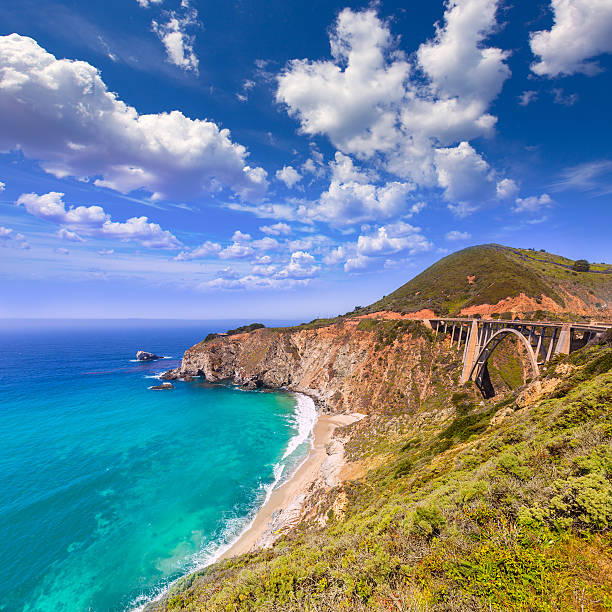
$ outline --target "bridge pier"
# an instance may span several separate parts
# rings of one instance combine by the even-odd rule
[[[464,352],[463,363],[463,367],[460,384],[465,384],[469,380],[473,365],[479,353],[479,334],[478,321],[473,319],[467,338]]]
[[[572,332],[570,324],[563,324],[560,332],[558,341],[554,353],[555,355],[563,353],[564,354],[569,354],[571,349],[571,340]]]

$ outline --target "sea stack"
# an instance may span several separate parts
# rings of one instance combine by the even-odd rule
[[[153,353],[144,351],[138,351],[136,355],[136,359],[140,361],[149,361],[158,360],[162,358]]]
[[[171,390],[174,388],[173,384],[168,382],[161,383],[163,384],[152,386],[151,385],[150,390]]]

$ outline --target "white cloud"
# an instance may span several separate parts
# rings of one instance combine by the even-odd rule
[[[210,241],[206,241],[201,245],[189,251],[183,251],[177,255],[175,259],[179,261],[184,261],[209,257],[214,255],[218,255],[222,248],[220,244]]]
[[[532,33],[530,42],[532,53],[540,58],[530,67],[534,73],[549,78],[580,73],[591,75],[597,74],[601,69],[593,59],[602,54],[612,53],[612,3],[608,0],[551,0],[551,8],[554,14],[554,23],[551,29]]]
[[[267,236],[261,239],[255,240],[251,243],[254,248],[261,251],[267,251],[277,249],[279,246],[279,242],[275,239]]]
[[[591,192],[595,195],[604,195],[612,193],[612,160],[598,160],[593,162],[588,162],[567,168],[562,172],[559,180],[552,185],[552,189],[556,191],[575,190],[585,192]]]
[[[411,225],[403,222],[399,222],[385,226],[379,227],[374,234],[368,235],[359,235],[357,243],[357,253],[363,256],[388,255],[403,252],[410,254],[427,251],[431,249],[433,245],[421,234],[420,228]]]
[[[276,171],[276,178],[284,183],[288,188],[292,188],[296,184],[302,180],[302,176],[291,166],[284,166],[281,170]]]
[[[356,167],[352,158],[337,151],[335,154],[334,161],[330,162],[329,166],[332,172],[332,180],[338,183],[348,183],[352,182],[361,183],[367,183],[377,179],[378,177],[373,171],[364,171],[363,169]]]
[[[39,46],[33,39],[13,34],[0,37],[0,153],[19,149],[28,157],[38,160],[45,170],[57,177],[73,176],[82,179],[97,177],[96,184],[126,193],[141,189],[151,192],[154,198],[191,199],[227,186],[242,197],[255,200],[260,199],[267,187],[265,170],[246,165],[247,152],[244,147],[231,141],[229,131],[205,120],[191,120],[178,111],[166,113],[141,115],[108,90],[96,69],[87,62],[57,59]]]
[[[266,234],[274,236],[288,235],[292,232],[291,228],[288,224],[281,222],[271,225],[266,225],[259,227],[260,231]]]
[[[71,252],[67,249],[62,247],[59,247],[55,249],[55,251],[56,253],[64,255],[67,255]]]
[[[377,268],[388,267],[388,257],[392,254],[394,259],[401,257],[431,250],[434,246],[421,232],[420,228],[401,221],[380,226],[370,231],[370,227],[365,225],[362,229],[363,233],[359,236],[356,243],[345,243],[328,252],[324,258],[325,264],[332,265],[344,262],[344,271],[349,272],[364,271]]]
[[[245,242],[250,241],[252,237],[250,234],[241,232],[240,230],[236,230],[232,236],[232,241],[239,242]]]
[[[305,279],[313,277],[320,267],[315,264],[315,259],[310,253],[302,251],[298,251],[291,254],[290,260],[286,267],[278,273],[278,278]]]
[[[445,28],[437,28],[435,40],[421,45],[418,51],[419,63],[431,79],[433,89],[443,98],[472,99],[484,108],[499,94],[504,82],[510,75],[510,71],[505,62],[509,54],[497,48],[484,47],[481,42],[496,30],[496,13],[498,4],[496,0],[446,0]]]
[[[114,254],[115,253],[114,249],[100,249],[97,253],[103,256],[109,256]]]
[[[199,288],[203,290],[209,289],[220,290],[218,289],[235,290],[245,289],[254,290],[267,290],[271,289],[286,290],[299,286],[305,286],[309,284],[311,279],[281,279],[253,274],[249,274],[236,279],[216,278],[213,280],[202,284]]]
[[[462,241],[467,240],[471,238],[471,234],[467,232],[462,232],[457,230],[453,230],[448,232],[445,236],[446,240],[451,241]]]
[[[37,217],[63,226],[72,233],[77,230],[82,235],[118,239],[124,241],[135,241],[149,248],[162,249],[174,249],[180,246],[178,239],[168,231],[161,228],[158,224],[150,222],[147,217],[133,217],[124,222],[114,222],[108,214],[99,206],[82,206],[66,208],[65,204],[62,199],[65,194],[56,192],[50,192],[43,195],[33,193],[20,195],[16,204],[25,208],[27,212]]]
[[[308,236],[289,241],[286,243],[290,250],[295,251],[302,250],[300,251],[309,250],[319,250],[323,247],[327,246],[332,242],[330,238],[324,235],[318,234]]]
[[[12,246],[10,247],[25,249],[25,250],[30,249],[30,246],[26,239],[24,235],[20,233],[15,233],[13,229],[2,226],[0,226],[0,245],[7,246]]]
[[[253,266],[249,274],[240,275],[231,269],[229,275],[223,271],[219,272],[216,278],[203,284],[203,288],[228,289],[286,289],[298,286],[306,286],[321,268],[310,253],[302,251],[297,251],[292,253],[288,262],[283,266],[269,263],[269,258],[259,257],[259,262]]]
[[[537,100],[538,96],[538,92],[534,90],[525,90],[519,97],[519,102],[518,102],[520,106],[526,106],[533,102]]]
[[[495,177],[489,165],[474,149],[468,142],[462,142],[456,147],[436,150],[435,161],[440,186],[444,189],[444,196],[447,201],[453,203],[448,207],[459,215],[470,202],[485,200],[489,199],[496,194],[496,186]]]
[[[152,25],[153,30],[158,36],[165,48],[168,61],[173,64],[187,71],[192,71],[197,74],[199,62],[194,50],[195,37],[187,33],[187,28],[199,25],[198,14],[195,9],[189,8],[181,15],[174,11],[166,12],[167,20],[164,24],[153,20]]]
[[[378,260],[359,254],[355,256],[348,258],[344,266],[344,272],[364,271],[369,268],[374,267]]]
[[[438,27],[435,38],[418,48],[415,62],[410,62],[397,48],[397,42],[373,9],[357,12],[345,8],[339,15],[330,37],[332,61],[292,60],[278,79],[277,100],[285,105],[289,114],[300,122],[300,130],[308,135],[325,134],[343,155],[355,155],[359,159],[382,158],[384,169],[400,178],[424,187],[441,186],[447,195],[454,191],[446,171],[441,173],[437,149],[444,154],[473,138],[492,134],[497,119],[486,111],[511,73],[505,62],[508,54],[500,49],[484,46],[484,40],[497,29],[496,12],[499,0],[449,0],[446,4],[444,27]],[[482,190],[470,189],[471,196],[481,201],[484,193],[494,194],[492,173],[484,172],[479,175],[486,182]],[[346,195],[332,182],[329,192],[346,199]],[[462,202],[454,206],[466,210],[479,204]],[[328,217],[329,210],[320,213]]]
[[[332,181],[327,191],[322,194],[318,203],[312,207],[301,206],[297,215],[316,220],[326,221],[333,224],[358,223],[375,219],[383,219],[407,212],[407,204],[408,196],[415,188],[413,184],[394,181],[378,187],[372,184],[353,181],[346,183]]]
[[[237,242],[235,242],[223,249],[219,253],[219,257],[223,259],[241,259],[246,258],[254,254],[254,249],[248,244]]]
[[[543,208],[551,207],[554,203],[552,199],[548,194],[545,193],[539,196],[532,196],[525,198],[516,198],[515,205],[512,210],[517,213],[524,212],[529,212],[531,213],[540,211]]]
[[[70,231],[62,227],[58,232],[58,236],[63,240],[74,242],[84,242],[85,240],[75,232]]]
[[[517,195],[519,191],[519,187],[515,181],[511,179],[506,178],[498,182],[496,188],[496,194],[498,198],[502,200],[507,199],[513,198]]]
[[[150,5],[155,5],[160,4],[164,1],[162,0],[137,0],[138,3],[140,7],[145,8],[149,8]]]
[[[404,99],[404,82],[410,71],[409,65],[403,58],[387,63],[386,54],[394,42],[388,29],[378,18],[373,10],[357,12],[345,8],[339,15],[335,28],[330,37],[331,50],[334,61],[322,61],[292,60],[278,80],[277,100],[285,104],[290,115],[296,117],[301,122],[301,132],[308,134],[327,134],[336,147],[346,152],[364,152],[370,154],[377,150],[386,148],[385,142],[393,127],[393,117],[388,117],[391,110]]]
[[[4,182],[0,181],[0,192],[3,192],[5,190],[6,186]]]
[[[575,93],[570,94],[566,94],[562,88],[553,88],[552,91],[554,97],[553,100],[555,104],[560,104],[566,106],[573,106],[578,100],[579,96]]]

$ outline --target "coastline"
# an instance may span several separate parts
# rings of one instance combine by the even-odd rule
[[[251,525],[240,536],[216,561],[240,555],[271,545],[276,538],[299,522],[302,506],[308,494],[315,488],[318,480],[325,480],[322,473],[323,464],[329,457],[327,447],[331,442],[336,428],[350,424],[360,419],[362,415],[350,414],[318,414],[313,430],[313,439],[312,446],[306,458],[288,480],[272,491],[268,499],[257,513]],[[337,471],[343,462],[340,456]]]
[[[259,509],[250,523],[232,542],[223,546],[203,563],[189,572],[197,571],[226,559],[269,547],[275,540],[300,522],[303,508],[310,494],[321,488],[335,486],[340,480],[339,475],[344,463],[344,445],[332,443],[336,428],[348,425],[360,420],[367,415],[356,413],[322,413],[316,407],[316,419],[311,432],[312,439],[311,448],[303,461],[285,482],[271,491],[263,505]],[[138,603],[130,608],[131,612],[141,612],[151,609],[167,594],[174,584],[187,576],[182,576],[174,581],[147,601]],[[293,392],[296,397],[303,396],[314,402],[310,396],[300,392]]]

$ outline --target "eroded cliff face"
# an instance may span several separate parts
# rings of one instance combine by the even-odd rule
[[[322,410],[333,412],[402,412],[407,405],[418,406],[430,395],[436,385],[452,385],[458,371],[459,349],[449,349],[447,340],[435,341],[430,331],[420,322],[373,322],[365,328],[358,320],[346,320],[340,323],[316,329],[259,330],[249,333],[217,338],[194,346],[186,351],[180,368],[166,374],[167,379],[204,375],[209,382],[229,380],[249,388],[283,388],[307,394],[316,400]]]

